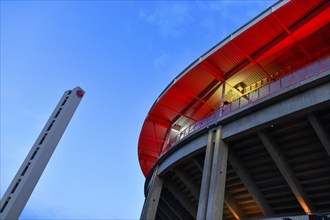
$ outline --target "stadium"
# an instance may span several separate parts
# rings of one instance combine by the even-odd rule
[[[213,47],[183,70],[161,93],[149,111],[141,129],[138,145],[138,156],[141,169],[146,178],[145,185],[145,201],[140,219],[225,219],[330,219],[330,28],[330,2],[325,0],[292,0],[290,1],[279,1]]]

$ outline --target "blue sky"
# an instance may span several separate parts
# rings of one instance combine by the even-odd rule
[[[140,169],[137,156],[137,145],[140,131],[144,120],[150,108],[163,89],[187,66],[217,43],[264,10],[276,1],[254,1],[9,1],[1,1],[1,162],[1,197],[7,188],[62,95],[67,90],[80,85],[86,93],[22,214],[20,219],[138,219],[144,202],[143,188],[145,179]]]

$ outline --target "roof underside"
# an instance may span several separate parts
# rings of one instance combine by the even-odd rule
[[[151,108],[144,122],[140,135],[138,146],[138,153],[141,169],[146,176],[158,158],[167,141],[178,134],[175,130],[181,130],[193,123],[200,120],[220,107],[222,87],[225,83],[225,93],[224,100],[229,102],[238,98],[251,89],[263,85],[259,82],[267,82],[280,78],[293,71],[328,54],[330,50],[330,14],[329,1],[323,0],[304,1],[303,5],[299,0],[294,0],[287,2],[279,2],[221,42],[184,70],[163,92]],[[238,90],[236,85],[242,85],[245,90]]]

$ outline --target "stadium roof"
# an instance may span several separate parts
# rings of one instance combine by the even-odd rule
[[[232,101],[240,97],[253,88],[257,88],[270,81],[275,80],[323,56],[330,53],[330,2],[325,0],[302,1],[297,0],[279,1],[212,48],[181,72],[167,87],[160,95],[151,108],[143,124],[138,143],[138,155],[142,172],[146,176],[157,160],[169,140],[191,124],[202,119],[220,107],[220,103],[224,101]],[[221,100],[222,94],[222,88],[225,84],[225,93],[224,100]]]

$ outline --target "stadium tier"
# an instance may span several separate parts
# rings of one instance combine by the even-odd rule
[[[330,219],[330,50],[330,1],[322,0],[292,0],[278,2],[216,45],[187,67],[164,89],[149,111],[141,129],[138,145],[138,156],[142,172],[146,176],[145,189],[146,200],[141,215],[141,219],[282,219]]]

